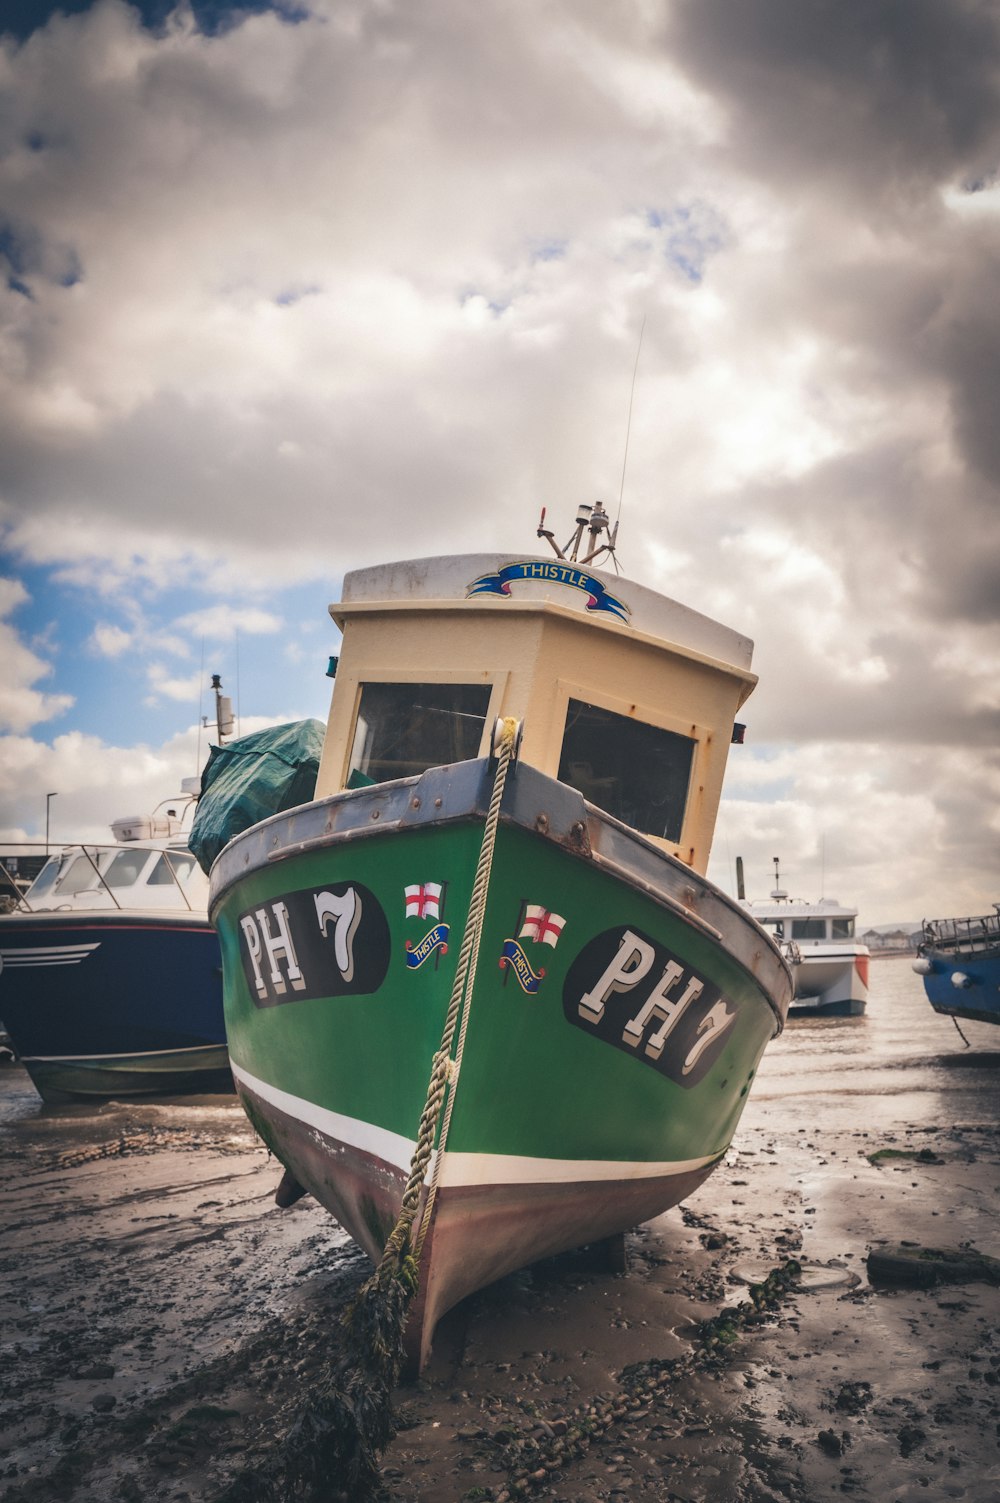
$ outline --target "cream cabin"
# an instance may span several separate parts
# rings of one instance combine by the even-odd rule
[[[495,719],[511,715],[524,723],[520,759],[579,790],[586,799],[703,874],[707,866],[735,715],[757,682],[750,668],[752,644],[747,638],[668,598],[623,578],[564,560],[493,553],[405,561],[348,573],[341,600],[329,609],[344,636],[315,798],[488,754]]]

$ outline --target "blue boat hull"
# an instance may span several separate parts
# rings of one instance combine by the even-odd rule
[[[43,1099],[50,1101],[233,1089],[228,1067],[222,1004],[221,961],[217,936],[207,920],[192,916],[119,912],[76,914],[52,912],[10,915],[0,923],[0,1014],[15,1050]]]
[[[943,1015],[974,1021],[1000,1024],[1000,953],[941,956],[937,955],[925,957],[931,969],[922,974],[925,992],[934,1010]]]

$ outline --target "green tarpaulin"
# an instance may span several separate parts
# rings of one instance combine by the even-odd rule
[[[200,796],[190,835],[190,846],[206,874],[222,848],[237,834],[268,817],[313,799],[325,728],[319,720],[311,719],[269,728],[223,746],[212,746],[202,776]]]

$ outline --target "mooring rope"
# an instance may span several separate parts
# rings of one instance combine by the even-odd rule
[[[424,1212],[414,1248],[414,1259],[418,1266],[425,1238],[431,1222],[458,1083],[475,985],[480,944],[493,862],[500,809],[507,776],[516,744],[519,724],[513,717],[505,717],[499,724],[499,748],[495,746],[498,762],[470,904],[469,914],[445,1028],[446,1046],[443,1037],[442,1048],[450,1051],[456,1017],[461,1007],[458,1043],[449,1073],[450,1090],[448,1095]]]
[[[419,1277],[419,1261],[435,1202],[460,1069],[476,976],[479,948],[495,848],[501,802],[519,725],[513,717],[505,717],[498,725],[494,748],[497,754],[497,768],[485,825],[460,953],[440,1045],[433,1058],[432,1070],[415,1148],[397,1222],[386,1243],[376,1276],[396,1265],[414,1294]],[[416,1240],[411,1242],[411,1234],[446,1092],[447,1101],[424,1211]],[[451,1050],[460,1017],[458,1046],[452,1059]]]

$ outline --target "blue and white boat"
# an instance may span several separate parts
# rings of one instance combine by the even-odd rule
[[[926,994],[935,1011],[946,1016],[981,1022],[1000,1023],[1000,904],[994,904],[994,913],[969,917],[924,920],[923,935],[912,968],[922,977]]]
[[[168,801],[150,816],[117,820],[112,826],[114,845],[73,844],[51,857],[14,911],[0,916],[0,1013],[16,1054],[44,1101],[52,1101],[232,1090],[222,1010],[221,960],[217,936],[207,917],[208,881],[191,851],[183,825],[195,801],[197,779],[191,779],[180,799]]]

